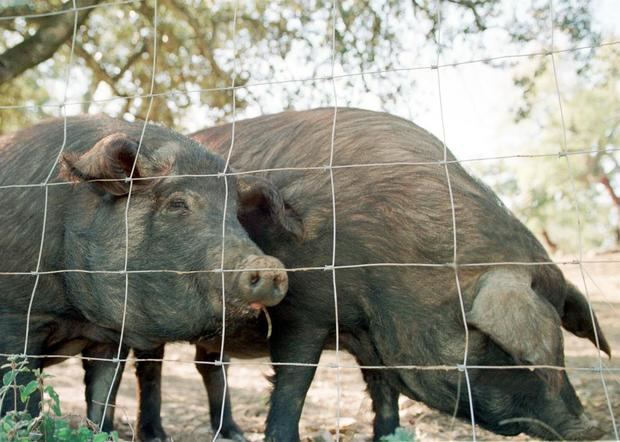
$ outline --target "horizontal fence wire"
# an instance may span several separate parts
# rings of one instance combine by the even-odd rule
[[[589,45],[584,45],[552,50],[546,50],[478,58],[433,65],[426,64],[418,66],[403,67],[337,74],[326,76],[317,76],[300,79],[289,79],[255,82],[248,82],[242,85],[190,89],[181,91],[173,90],[150,94],[138,94],[123,96],[115,96],[100,99],[67,101],[66,106],[107,103],[120,100],[128,100],[149,98],[153,97],[157,98],[161,97],[198,94],[255,88],[265,86],[292,84],[337,80],[352,77],[359,77],[411,71],[431,70],[448,68],[471,64],[533,57],[575,52],[583,50],[588,50],[620,44],[620,41],[615,40]],[[0,104],[0,110],[7,109],[38,109],[60,107],[65,105],[60,103],[44,103],[40,104],[32,104],[14,105]]]
[[[220,366],[247,366],[268,367],[276,365],[283,366],[314,367],[318,368],[333,369],[343,368],[348,369],[391,370],[406,369],[426,371],[463,371],[465,367],[459,363],[451,365],[443,364],[433,365],[411,364],[366,365],[354,363],[341,362],[337,364],[332,362],[305,363],[295,362],[274,362],[257,358],[252,360],[238,359],[231,361],[199,361],[192,359],[150,358],[141,358],[130,356],[123,358],[106,358],[77,355],[69,355],[50,354],[46,355],[24,355],[29,359],[51,359],[66,360],[73,359],[81,361],[118,362],[158,362]],[[516,370],[524,370],[549,369],[564,372],[589,372],[596,373],[603,372],[613,374],[620,374],[620,367],[594,366],[590,367],[543,365],[486,365],[468,364],[467,369],[488,370],[501,370],[505,371]],[[8,353],[0,353],[0,357],[11,357],[17,355]]]
[[[48,275],[67,273],[102,274],[116,274],[120,275],[129,274],[172,273],[180,275],[185,275],[207,273],[229,273],[252,272],[274,270],[283,270],[287,272],[326,271],[363,268],[384,267],[410,267],[433,268],[443,268],[448,269],[474,267],[499,266],[535,266],[558,265],[605,264],[613,264],[620,263],[620,260],[574,259],[563,261],[529,262],[510,261],[500,262],[457,263],[450,263],[399,263],[395,262],[336,265],[313,266],[284,268],[280,267],[262,267],[223,269],[218,268],[199,270],[150,269],[138,270],[99,270],[71,269],[40,271],[10,272],[0,271],[0,276],[25,276]]]
[[[435,165],[440,166],[463,163],[517,159],[560,158],[571,156],[619,152],[620,148],[607,148],[603,149],[584,149],[569,151],[560,151],[553,153],[541,153],[489,156],[457,160],[418,161],[384,162],[362,163],[319,166],[270,168],[200,174],[183,174],[126,178],[90,179],[78,182],[66,181],[20,184],[0,185],[0,191],[6,189],[30,188],[71,185],[82,185],[101,182],[127,182],[192,178],[220,178],[228,176],[242,176],[262,173],[327,171],[331,169],[344,169],[390,167],[414,167]]]
[[[72,1],[72,7],[63,9],[38,13],[7,16],[0,16],[0,21],[20,19],[34,19],[79,12],[97,8],[110,8],[116,6],[124,6],[143,2],[145,0],[123,0],[116,2],[107,2],[99,3],[92,5],[78,6]]]

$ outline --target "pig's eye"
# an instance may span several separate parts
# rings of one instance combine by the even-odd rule
[[[189,204],[186,199],[179,197],[174,197],[169,201],[168,205],[168,209],[174,211],[190,211]]]

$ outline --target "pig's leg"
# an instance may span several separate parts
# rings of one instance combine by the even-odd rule
[[[162,361],[148,361],[140,360],[136,362],[136,374],[138,382],[139,394],[139,406],[137,422],[138,434],[139,440],[146,441],[163,441],[170,440],[164,430],[161,421],[161,379]],[[163,345],[155,349],[146,351],[134,349],[134,354],[137,359],[163,359],[164,353],[164,347]]]
[[[220,353],[211,353],[201,346],[196,344],[196,352],[195,361],[197,362],[196,366],[203,379],[204,384],[208,394],[211,425],[215,433],[219,427],[221,419],[221,428],[220,435],[225,438],[240,441],[245,441],[242,431],[234,421],[232,416],[229,390],[227,390],[224,398],[225,380],[221,366],[210,364],[198,363],[201,362],[213,362],[220,359]],[[224,361],[229,363],[229,358],[224,355]],[[224,409],[222,416],[222,405]]]
[[[271,353],[275,374],[273,378],[274,389],[271,397],[265,439],[279,442],[299,440],[299,434],[298,425],[306,395],[315,373],[317,364],[320,358],[329,330],[320,328],[317,324],[305,320],[298,320],[279,325],[277,320],[274,324],[273,334],[270,341]],[[288,363],[313,364],[308,366],[286,365]]]
[[[362,368],[362,374],[367,386],[367,390],[372,400],[372,407],[375,414],[373,425],[374,434],[373,440],[378,441],[384,436],[392,434],[399,425],[399,409],[398,405],[399,391],[397,387],[399,383],[398,375],[392,370],[367,368]],[[344,345],[355,357],[359,365],[370,367],[381,367],[385,365],[367,333],[359,331],[357,332],[342,336]]]
[[[367,385],[369,394],[372,400],[372,407],[375,414],[375,418],[373,424],[373,440],[378,441],[384,436],[392,434],[399,425],[399,409],[398,404],[399,392],[392,387],[388,381],[386,370],[368,369],[362,369],[363,377]],[[363,365],[375,365],[366,363],[360,362]]]
[[[116,396],[124,367],[124,362],[101,361],[97,359],[113,359],[117,357],[118,351],[118,344],[109,344],[93,343],[83,349],[82,355],[87,358],[96,358],[97,360],[83,359],[83,366],[86,374],[84,380],[86,388],[87,418],[98,425],[103,421],[102,430],[107,432],[112,431],[114,418]],[[126,359],[129,350],[127,346],[123,346],[121,350],[120,359]],[[108,405],[103,417],[106,400]]]

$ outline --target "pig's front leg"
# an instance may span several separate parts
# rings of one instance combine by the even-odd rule
[[[161,382],[162,360],[164,356],[164,345],[151,350],[140,350],[134,349],[134,354],[138,360],[136,362],[136,375],[138,383],[139,395],[139,406],[137,422],[138,434],[139,440],[153,442],[169,441],[171,440],[164,431],[161,420]]]
[[[235,422],[232,415],[231,407],[230,394],[228,389],[226,389],[226,381],[224,375],[222,366],[211,364],[205,364],[200,362],[214,362],[220,360],[220,354],[211,352],[200,344],[196,344],[196,354],[195,359],[197,369],[201,375],[208,395],[211,425],[215,435],[221,424],[220,436],[237,441],[245,441],[242,430]],[[224,362],[229,362],[229,358],[224,355]],[[225,365],[224,370],[228,371]]]
[[[86,358],[94,358],[82,360],[85,373],[85,391],[88,419],[100,426],[103,431],[108,432],[113,431],[113,426],[116,396],[121,379],[125,362],[112,362],[118,353],[118,344],[93,343],[82,350],[82,355]],[[120,355],[121,360],[126,359],[129,351],[128,347],[123,346]],[[101,359],[110,359],[109,361]]]
[[[270,401],[270,405],[265,436],[265,440],[274,442],[299,441],[299,431],[298,426],[306,395],[316,370],[316,365],[319,361],[329,330],[319,328],[314,324],[306,320],[282,323],[275,322],[273,334],[270,341],[271,353],[275,374],[273,378],[274,387]],[[301,365],[286,365],[288,364],[303,364]]]

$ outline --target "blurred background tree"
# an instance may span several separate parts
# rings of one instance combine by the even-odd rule
[[[620,250],[620,49],[617,45],[602,46],[591,61],[589,76],[578,73],[565,81],[559,80],[566,134],[566,146],[564,146],[564,135],[555,81],[551,71],[532,82],[539,100],[531,105],[529,111],[540,123],[540,136],[532,151],[552,156],[518,160],[508,159],[482,169],[483,174],[495,180],[495,186],[508,204],[543,240],[551,251],[577,252],[579,245],[576,222],[575,202],[581,211],[583,249]],[[564,157],[556,154],[566,149],[570,168]]]
[[[208,107],[221,118],[232,113],[230,86],[236,73],[235,86],[275,78],[279,70],[292,70],[293,76],[303,74],[306,78],[330,75],[331,53],[331,0],[239,1],[233,55],[233,18],[235,2],[228,0],[158,0],[155,94],[170,93],[151,112],[150,119],[181,129],[193,105]],[[110,0],[75,0],[79,9],[74,65],[80,68],[79,80],[72,82],[71,100],[83,102],[82,111],[104,110],[112,114],[145,117],[149,101],[141,98],[150,92],[153,56],[154,0],[128,1],[112,4]],[[72,1],[3,0],[0,4],[0,104],[6,106],[23,104],[40,105],[60,98],[50,91],[61,88],[69,56],[75,17],[74,12],[40,16],[35,15],[72,9]],[[437,0],[343,0],[337,2],[336,53],[339,72],[387,70],[414,62],[426,48],[431,54],[436,50],[434,40],[438,22]],[[550,13],[548,0],[513,3],[505,0],[448,0],[443,3],[442,44],[451,45],[463,37],[471,47],[484,45],[484,31],[500,32],[506,42],[521,47],[546,46],[549,38]],[[557,30],[570,45],[596,44],[599,37],[591,28],[589,1],[557,0],[554,7]],[[40,118],[41,112],[16,111],[13,116],[2,116],[0,133]],[[93,109],[92,99],[109,99],[113,97],[127,98],[119,105]],[[251,93],[237,97],[236,107],[241,110],[252,98]],[[298,92],[293,87],[285,98],[291,107]],[[396,86],[382,97],[389,102],[400,90]],[[206,91],[198,97],[187,95],[186,91]]]

